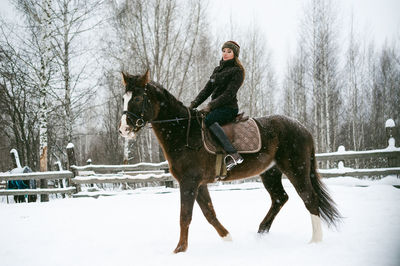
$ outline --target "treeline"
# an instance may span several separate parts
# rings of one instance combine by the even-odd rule
[[[361,38],[354,28],[353,18],[348,26],[348,35],[345,43],[340,43],[341,30],[338,20],[338,11],[333,7],[333,2],[312,0],[305,12],[299,31],[299,36],[296,54],[289,61],[282,88],[284,92],[284,113],[296,118],[305,124],[314,134],[318,152],[327,152],[336,151],[339,145],[343,145],[350,150],[360,150],[387,147],[387,138],[385,130],[385,121],[391,117],[399,126],[400,104],[400,49],[399,45],[386,43],[378,49],[374,47],[374,42]],[[393,132],[398,140],[400,131]]]
[[[6,171],[11,165],[9,151],[13,148],[18,149],[23,164],[39,170],[39,151],[45,142],[48,148],[48,165],[50,169],[56,160],[66,161],[65,146],[70,142],[74,143],[80,165],[90,158],[94,163],[115,164],[163,160],[158,144],[150,129],[143,130],[135,141],[125,141],[116,133],[121,115],[123,88],[121,82],[121,70],[135,74],[150,69],[152,80],[161,84],[185,104],[189,103],[205,84],[212,70],[219,62],[221,44],[227,40],[236,40],[241,46],[240,58],[246,70],[245,82],[239,93],[240,109],[252,116],[259,116],[280,113],[296,118],[311,130],[315,138],[318,152],[335,151],[340,144],[348,149],[361,150],[386,146],[385,120],[392,117],[399,125],[400,101],[400,49],[396,43],[387,43],[382,47],[375,47],[373,40],[364,40],[352,25],[345,42],[341,42],[338,36],[343,33],[338,20],[338,14],[330,1],[311,0],[305,9],[299,29],[296,53],[289,58],[283,80],[278,80],[272,61],[273,51],[267,45],[267,41],[256,23],[244,28],[232,23],[229,30],[217,28],[217,35],[209,17],[208,2],[199,0],[183,1],[142,0],[106,1],[60,0],[14,0],[13,4],[19,16],[18,23],[0,20],[0,171]]]

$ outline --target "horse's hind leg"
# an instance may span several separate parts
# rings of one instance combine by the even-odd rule
[[[260,175],[265,188],[266,188],[270,195],[271,199],[271,206],[267,214],[261,223],[259,227],[258,233],[263,233],[269,231],[272,223],[278,213],[283,206],[288,200],[288,196],[285,191],[282,185],[282,179],[281,181],[282,174],[280,170],[275,166]]]
[[[222,225],[217,219],[209,193],[207,186],[208,185],[201,185],[198,190],[198,192],[196,200],[200,207],[204,215],[209,223],[214,226],[214,227],[220,236],[225,240],[231,240],[230,234],[229,233]]]
[[[319,208],[319,200],[318,196],[313,187],[310,177],[310,160],[299,158],[297,161],[293,158],[290,165],[284,172],[285,174],[293,185],[301,199],[302,199],[308,211],[310,212],[312,224],[312,238],[310,242],[318,242],[322,241],[322,232],[320,215]]]

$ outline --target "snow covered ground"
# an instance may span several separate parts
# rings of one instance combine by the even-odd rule
[[[260,222],[265,215],[270,203],[269,196],[260,183],[249,183],[234,185],[217,185],[209,188],[218,217],[223,225],[229,230],[233,238],[233,242],[225,242],[220,239],[213,227],[209,225],[196,204],[190,230],[188,252],[180,254],[172,254],[179,237],[179,189],[151,188],[143,188],[113,197],[57,199],[48,203],[0,204],[0,226],[1,230],[0,251],[0,266],[21,265],[39,266],[50,265],[175,265],[219,265],[368,265],[400,265],[400,190],[392,185],[400,186],[400,179],[390,176],[378,181],[368,181],[345,177],[325,180],[333,197],[345,219],[338,230],[332,230],[324,226],[324,241],[319,244],[307,244],[311,237],[311,218],[290,183],[284,180],[284,186],[290,198],[275,220],[269,234],[260,236],[256,233]]]

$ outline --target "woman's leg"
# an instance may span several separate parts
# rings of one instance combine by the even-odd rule
[[[205,124],[208,128],[209,127],[216,122],[217,122],[221,125],[223,125],[233,121],[238,113],[238,109],[237,109],[222,107],[223,108],[218,108],[213,110],[209,113],[207,115],[205,119]]]
[[[205,119],[205,124],[210,130],[216,138],[222,147],[228,154],[225,158],[226,167],[229,172],[234,166],[243,162],[243,159],[237,151],[232,145],[225,133],[219,124],[225,124],[229,122],[233,121],[237,114],[238,110],[229,108],[219,108],[214,110],[207,115]]]

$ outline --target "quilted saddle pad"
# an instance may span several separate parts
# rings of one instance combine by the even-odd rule
[[[250,118],[245,121],[230,123],[223,126],[222,127],[225,133],[228,137],[233,145],[239,153],[253,153],[258,152],[261,148],[262,144],[261,143],[260,131],[254,119]],[[217,143],[211,132],[203,125],[202,136],[204,146],[206,150],[210,153],[214,154],[223,152],[222,148]]]

